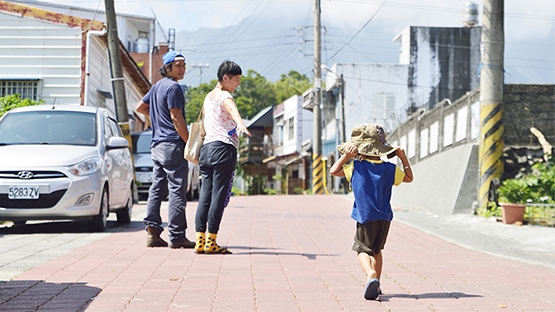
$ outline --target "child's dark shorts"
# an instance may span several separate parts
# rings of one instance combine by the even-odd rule
[[[386,242],[391,221],[377,220],[379,221],[371,221],[367,223],[363,224],[357,222],[356,234],[354,240],[353,245],[351,249],[359,253],[363,252],[368,254],[372,256],[380,252],[384,247]]]

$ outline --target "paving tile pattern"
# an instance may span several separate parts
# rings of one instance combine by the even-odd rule
[[[349,218],[351,202],[340,196],[257,196],[233,197],[225,212],[217,242],[233,251],[233,255],[210,255],[196,254],[191,249],[145,248],[146,235],[139,217],[121,231],[113,233],[28,270],[0,286],[0,311],[337,311],[555,311],[555,269],[498,257],[460,247],[400,222],[393,222],[384,253],[384,271],[381,282],[384,292],[379,301],[367,301],[362,296],[365,279],[354,252],[350,250],[356,224]],[[190,202],[186,210],[189,223],[188,238],[194,238],[194,215],[197,202]]]

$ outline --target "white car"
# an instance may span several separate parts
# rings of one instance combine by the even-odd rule
[[[128,142],[123,136],[117,122],[109,111],[103,108],[72,105],[36,105],[11,110],[0,119],[0,220],[6,220],[24,224],[28,220],[88,220],[89,231],[105,231],[108,214],[115,211],[119,223],[130,223],[133,203],[133,182],[134,176],[132,160]]]
[[[132,133],[133,150],[134,162],[139,199],[147,199],[149,190],[152,183],[153,162],[150,149],[150,144],[152,137],[152,131],[145,131],[143,132]],[[189,162],[188,168],[187,191],[186,196],[189,201],[199,198],[200,186],[199,172],[200,170],[198,165]]]

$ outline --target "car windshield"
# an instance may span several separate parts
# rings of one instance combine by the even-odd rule
[[[95,146],[97,141],[96,132],[96,114],[84,112],[62,111],[53,111],[35,111],[8,113],[0,122],[0,145],[25,144],[52,144],[75,145]]]
[[[144,133],[138,134],[134,136],[133,145],[134,153],[137,154],[147,154],[151,153],[150,149],[150,145],[152,136],[152,134],[147,132],[148,133]]]

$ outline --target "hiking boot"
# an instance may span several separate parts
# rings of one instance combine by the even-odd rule
[[[163,240],[160,236],[159,232],[153,227],[147,227],[146,232],[147,230],[147,244],[146,242],[147,247],[166,247],[168,246],[167,242]]]
[[[187,238],[182,239],[184,240],[175,241],[177,242],[172,242],[170,241],[169,247],[174,249],[181,248],[194,248],[196,243],[194,242],[189,241]]]

